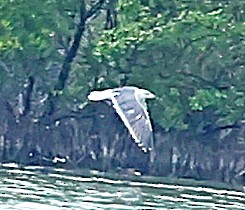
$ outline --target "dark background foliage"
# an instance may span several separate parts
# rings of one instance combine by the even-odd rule
[[[94,105],[88,104],[86,96],[91,90],[117,87],[125,85],[133,85],[149,89],[159,97],[148,104],[156,132],[156,143],[159,155],[171,151],[170,157],[177,157],[192,150],[182,146],[195,140],[201,147],[208,144],[215,151],[236,151],[233,146],[220,149],[219,144],[232,142],[239,147],[239,154],[236,161],[240,166],[234,170],[234,174],[242,174],[241,170],[244,166],[244,160],[239,159],[244,152],[245,79],[245,58],[244,1],[234,0],[211,1],[199,0],[192,1],[180,0],[100,0],[96,1],[66,0],[36,0],[32,1],[22,0],[1,0],[0,9],[0,88],[1,120],[0,124],[1,148],[1,160],[9,161],[23,160],[24,148],[28,158],[34,154],[39,154],[42,160],[52,158],[58,154],[83,163],[82,165],[90,167],[89,158],[93,160],[101,158],[104,162],[104,168],[110,168],[107,163],[129,167],[136,167],[127,161],[124,149],[130,147],[131,141],[125,141],[123,147],[117,139],[129,139],[116,115],[102,104]],[[155,165],[148,165],[146,171],[151,170],[153,174],[164,174],[160,171],[167,167],[162,156]],[[94,126],[103,130],[105,125],[98,116],[104,117],[110,125],[116,125],[106,137],[101,130],[95,131]],[[100,153],[95,153],[95,138],[100,138],[101,142],[98,146]],[[169,151],[165,151],[163,146],[168,135]],[[192,152],[184,158],[191,165]],[[175,173],[178,168],[171,166],[168,173]],[[106,162],[105,156],[115,157],[111,162]],[[138,160],[149,158],[139,153]],[[60,138],[64,144],[59,146]],[[87,146],[89,141],[94,147]],[[173,142],[179,146],[174,148]],[[173,164],[173,158],[168,160]],[[100,145],[107,142],[105,147]],[[47,150],[49,144],[53,146]],[[183,171],[176,174],[185,174]],[[70,145],[69,151],[65,149]],[[108,147],[115,149],[109,151]],[[85,157],[89,157],[84,163]],[[134,152],[138,149],[133,147]],[[185,139],[180,140],[183,135]]]

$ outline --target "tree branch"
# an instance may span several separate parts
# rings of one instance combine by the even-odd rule
[[[35,81],[34,77],[33,76],[29,76],[27,83],[27,85],[24,96],[24,111],[23,115],[27,115],[31,110],[31,96],[32,94]]]
[[[87,13],[86,15],[86,19],[88,19],[94,15],[101,9],[103,5],[106,1],[107,0],[98,0],[97,3],[95,3]]]
[[[94,4],[89,11],[86,11],[86,7],[85,2],[84,0],[81,1],[80,10],[80,21],[78,25],[77,24],[77,29],[74,35],[73,42],[69,49],[66,57],[63,63],[61,71],[58,78],[58,81],[54,89],[56,91],[60,91],[64,89],[67,80],[69,76],[69,72],[71,68],[71,65],[73,61],[77,54],[77,52],[79,48],[81,39],[85,30],[85,28],[87,20],[100,10],[105,2],[105,0],[101,0],[97,1],[98,2]]]

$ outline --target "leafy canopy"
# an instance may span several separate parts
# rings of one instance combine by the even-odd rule
[[[156,93],[160,97],[152,105],[154,119],[166,129],[175,128],[188,128],[186,117],[196,112],[204,112],[212,107],[212,115],[216,115],[217,119],[213,123],[219,126],[223,126],[232,124],[239,120],[244,118],[245,108],[245,71],[244,66],[245,38],[244,23],[245,19],[244,12],[244,2],[240,1],[187,1],[149,0],[143,1],[139,0],[133,1],[127,0],[118,2],[118,24],[115,28],[105,31],[98,40],[94,53],[100,61],[108,64],[114,72],[126,74],[128,83],[145,87]],[[109,73],[107,82],[109,87],[111,79]]]
[[[244,66],[245,38],[244,24],[245,20],[244,9],[244,1],[234,0],[202,1],[170,0],[111,0],[99,11],[97,16],[86,24],[86,32],[81,41],[81,46],[73,62],[67,85],[60,97],[67,98],[61,106],[68,106],[73,99],[84,101],[88,90],[96,88],[115,87],[121,85],[136,85],[149,89],[157,95],[158,99],[150,102],[152,113],[154,120],[167,130],[173,128],[179,128],[184,129],[195,126],[189,118],[195,118],[196,114],[209,113],[212,123],[218,126],[230,125],[244,118],[245,108],[245,71]],[[37,83],[36,92],[50,92],[55,85],[60,68],[64,60],[75,33],[80,15],[79,6],[82,1],[74,0],[45,0],[41,1],[13,0],[0,0],[0,85],[3,95],[11,92],[16,85],[21,86],[28,76],[35,76]],[[109,28],[104,26],[107,20],[106,11],[110,11],[115,17],[115,24]],[[90,4],[86,0],[86,8],[91,8]]]

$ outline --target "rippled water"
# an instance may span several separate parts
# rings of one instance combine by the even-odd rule
[[[244,192],[219,188],[205,187],[199,183],[193,181],[183,184],[174,182],[166,184],[155,177],[131,177],[119,176],[115,174],[105,174],[94,171],[66,171],[59,169],[51,169],[36,167],[32,167],[20,168],[13,164],[0,166],[0,209],[16,209],[20,210],[25,209],[45,209],[49,210],[68,209],[177,209],[245,209],[245,197]]]

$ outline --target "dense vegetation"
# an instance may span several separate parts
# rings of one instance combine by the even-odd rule
[[[5,98],[20,115],[27,114],[34,118],[41,117],[38,107],[51,114],[63,109],[74,110],[80,104],[86,101],[86,96],[90,90],[125,85],[136,85],[149,89],[157,95],[158,99],[150,104],[153,120],[167,130],[174,128],[186,129],[200,123],[196,116],[202,115],[202,127],[210,124],[220,127],[233,125],[244,118],[245,110],[245,69],[244,64],[245,58],[244,1],[234,0],[207,1],[203,0],[196,1],[175,0],[118,0],[105,1],[51,0],[35,1],[19,0],[1,0],[0,9],[0,86],[1,98]],[[28,86],[29,90],[24,89]]]
[[[232,125],[239,120],[244,119],[245,101],[245,83],[244,54],[245,50],[244,39],[245,35],[244,28],[244,2],[236,0],[228,1],[161,1],[157,0],[115,1],[100,1],[96,2],[82,1],[27,1],[23,0],[17,1],[1,0],[0,17],[1,94],[8,96],[14,92],[19,91],[16,87],[22,88],[25,81],[29,78],[35,79],[38,85],[39,93],[43,95],[48,94],[47,100],[58,95],[63,105],[69,107],[85,101],[88,91],[95,88],[114,87],[124,85],[136,85],[152,90],[159,98],[151,106],[154,120],[166,129],[175,128],[188,128],[192,122],[192,115],[199,111],[211,110],[208,115],[217,117],[209,118],[218,126]]]
[[[0,157],[0,162],[14,162],[25,165],[52,166],[68,168],[91,168],[101,170],[117,170],[134,168],[151,175],[215,180],[231,183],[239,189],[244,186],[245,146],[245,126],[244,122],[245,112],[245,25],[245,2],[238,0],[98,0],[0,0]],[[134,85],[148,89],[157,95],[156,100],[149,101],[149,107],[154,125],[155,149],[156,159],[151,163],[149,154],[143,153],[130,138],[127,131],[113,110],[104,103],[88,103],[87,96],[91,90],[116,87],[126,85]]]

